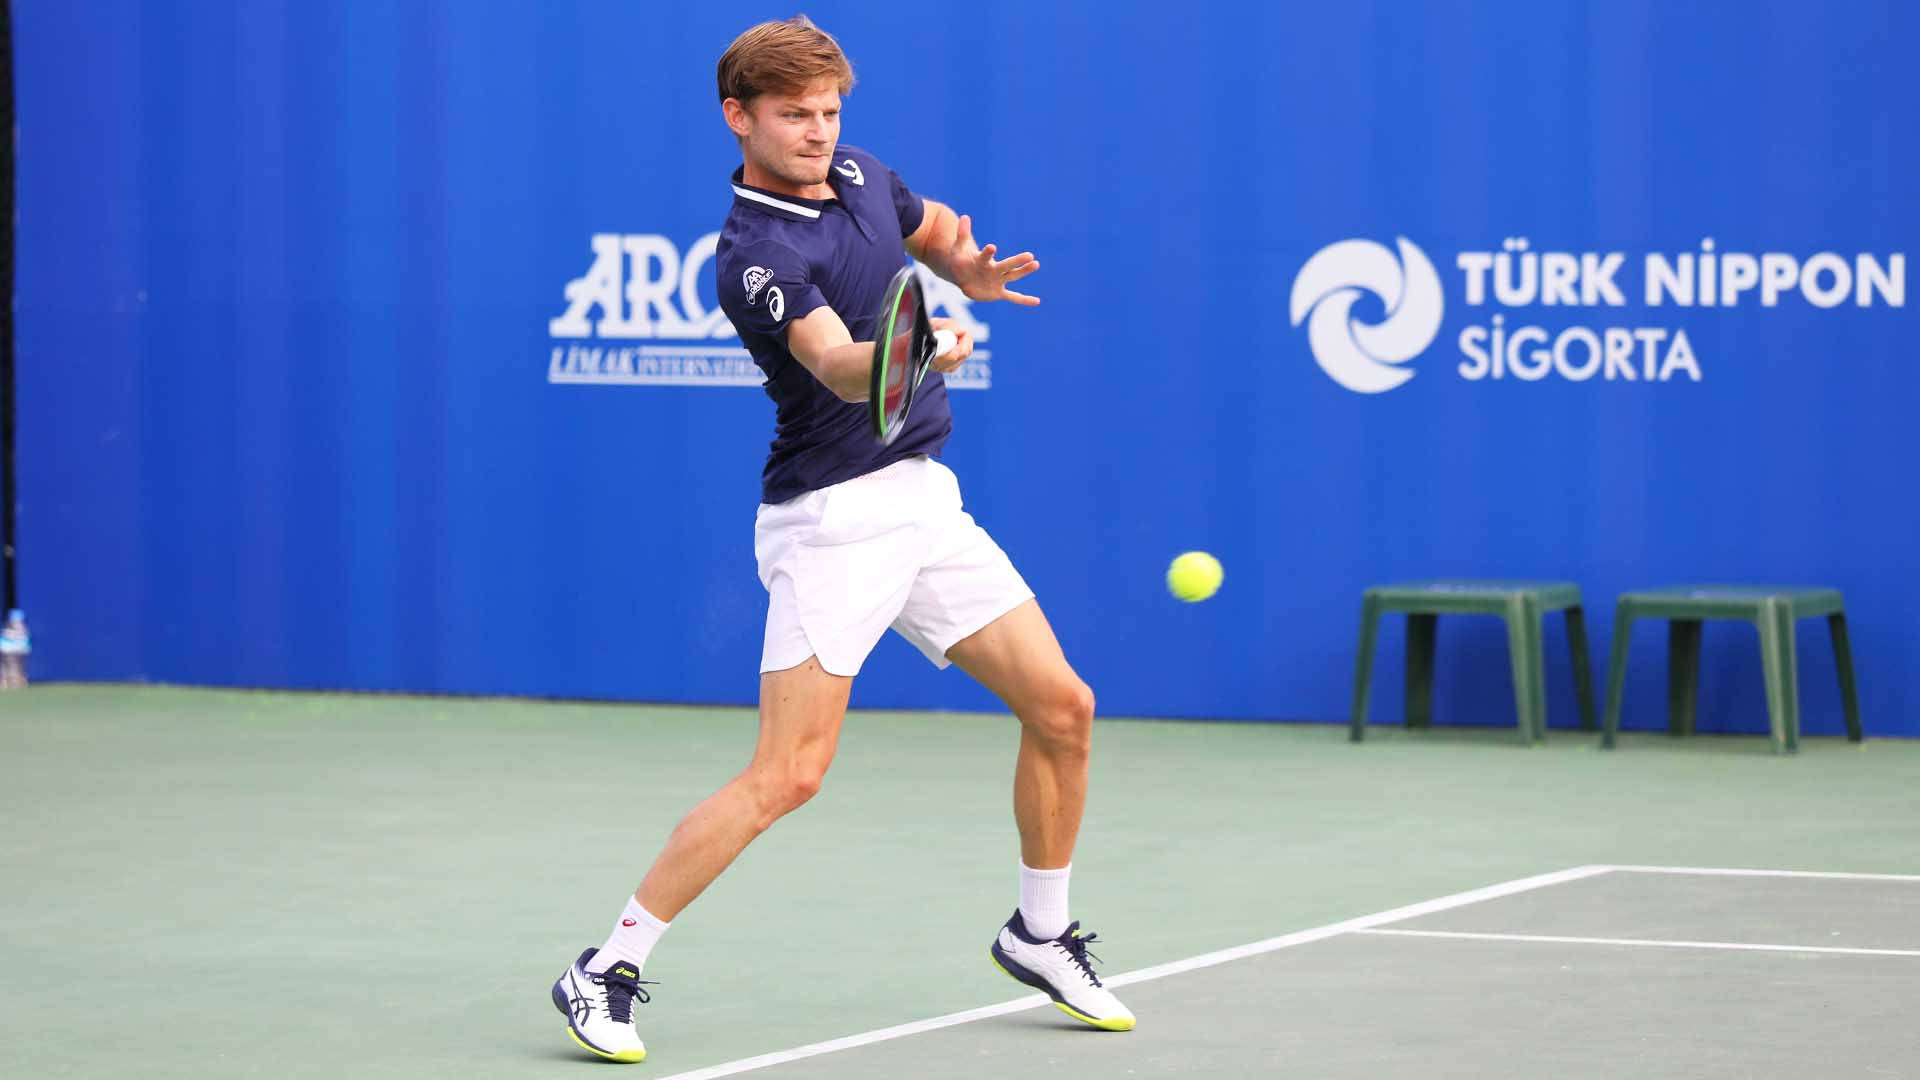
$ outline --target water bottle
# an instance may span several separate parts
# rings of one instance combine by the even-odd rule
[[[0,625],[0,690],[25,688],[27,684],[26,659],[31,650],[31,642],[23,611],[19,609],[8,610],[4,625]]]

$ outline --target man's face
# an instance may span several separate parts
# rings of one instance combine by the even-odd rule
[[[833,80],[823,80],[799,95],[762,94],[747,106],[727,109],[729,125],[743,140],[743,153],[760,170],[798,188],[825,183],[840,130],[840,98]]]

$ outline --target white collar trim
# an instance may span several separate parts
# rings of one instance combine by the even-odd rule
[[[731,187],[738,197],[754,201],[811,219],[818,219],[821,214],[820,210],[789,202],[736,184]]]

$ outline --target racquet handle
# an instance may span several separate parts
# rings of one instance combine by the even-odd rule
[[[934,346],[933,355],[937,357],[945,354],[954,349],[957,343],[957,337],[954,332],[948,329],[939,329],[934,332]]]

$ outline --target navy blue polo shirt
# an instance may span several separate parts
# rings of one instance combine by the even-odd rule
[[[837,146],[828,178],[836,198],[805,199],[746,186],[738,169],[732,176],[733,204],[720,233],[715,259],[720,305],[766,377],[765,389],[776,405],[776,432],[762,478],[762,502],[772,504],[865,474],[912,455],[939,453],[952,429],[946,386],[940,374],[931,370],[919,388],[905,428],[892,444],[882,447],[871,433],[868,404],[843,402],[790,353],[784,338],[789,323],[824,305],[839,315],[856,342],[872,340],[888,280],[907,262],[903,240],[921,225],[925,204],[891,170],[867,152],[845,145]]]

